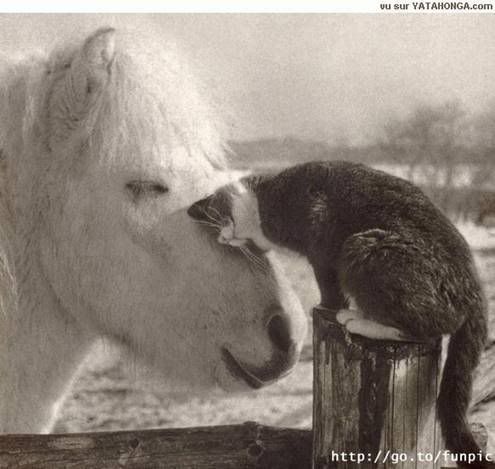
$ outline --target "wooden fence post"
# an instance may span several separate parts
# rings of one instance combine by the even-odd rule
[[[314,343],[313,461],[313,469],[348,468],[393,468],[409,469],[421,467],[436,468],[448,465],[442,457],[436,462],[418,460],[418,452],[425,458],[434,458],[444,447],[436,417],[436,399],[439,383],[441,344],[419,344],[373,340],[350,334],[335,319],[335,312],[317,306],[313,311]]]

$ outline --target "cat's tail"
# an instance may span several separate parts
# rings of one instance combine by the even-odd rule
[[[494,464],[480,457],[480,449],[473,436],[466,419],[466,414],[470,403],[473,379],[473,372],[479,362],[484,346],[487,334],[487,328],[482,307],[472,312],[460,328],[451,336],[446,360],[444,367],[437,404],[438,414],[446,448],[453,453],[457,454],[459,467],[474,469],[495,468]],[[468,463],[470,455],[476,455],[476,460]]]

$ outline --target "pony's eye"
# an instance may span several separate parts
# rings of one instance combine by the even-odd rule
[[[167,194],[169,191],[168,187],[162,183],[153,181],[132,181],[127,183],[125,187],[135,200],[147,196],[159,196]]]

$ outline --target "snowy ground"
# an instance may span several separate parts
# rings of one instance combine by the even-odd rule
[[[116,349],[109,346],[99,346],[89,358],[83,370],[63,408],[56,430],[64,432],[192,426],[240,423],[249,420],[255,420],[266,424],[295,427],[310,427],[312,410],[312,368],[310,339],[309,335],[302,359],[290,376],[265,389],[240,395],[204,396],[189,397],[174,396],[156,386],[152,388],[138,379],[134,373],[127,370]],[[495,335],[495,235],[486,229],[467,224],[458,227],[472,245],[490,306],[492,341]],[[492,437],[495,434],[495,346],[486,352],[475,386],[472,421],[485,423]],[[285,269],[307,312],[319,301],[318,292],[309,268],[301,259],[285,258]]]
[[[468,242],[471,247],[475,252],[479,250],[487,250],[495,248],[495,228],[487,228],[483,226],[479,226],[472,223],[457,224],[458,229]]]

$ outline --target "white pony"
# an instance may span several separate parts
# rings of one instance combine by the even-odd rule
[[[208,228],[194,223],[185,213],[188,206],[224,182],[220,177],[224,151],[214,118],[192,78],[176,54],[161,48],[151,51],[137,45],[137,37],[102,28],[77,45],[58,50],[45,57],[34,58],[6,67],[0,79],[1,218],[0,423],[1,432],[33,432],[50,431],[57,405],[95,338],[105,335],[117,341],[147,363],[163,372],[170,381],[203,390],[219,387],[228,390],[258,388],[286,374],[296,362],[306,330],[306,321],[299,303],[273,259],[252,251],[253,263],[238,250],[219,245]]]

